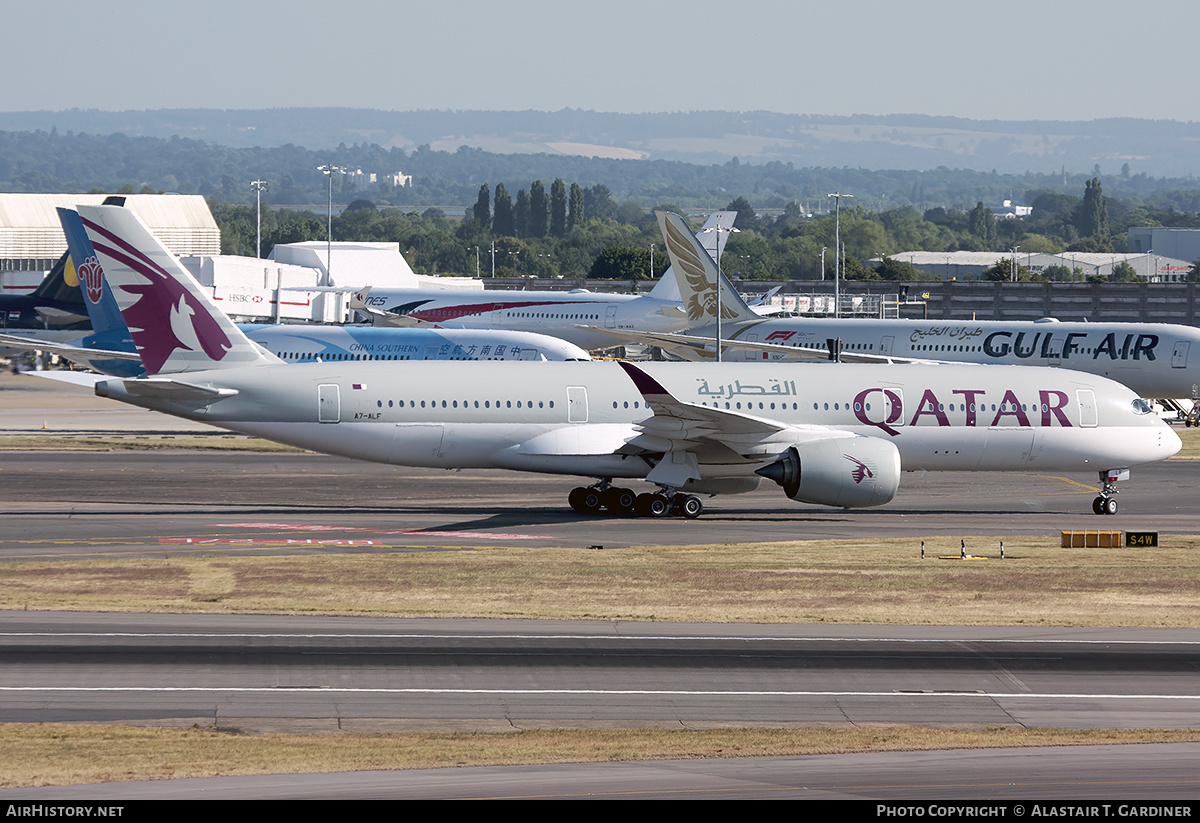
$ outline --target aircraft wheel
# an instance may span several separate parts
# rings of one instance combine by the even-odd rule
[[[703,510],[703,503],[697,496],[687,495],[684,499],[680,508],[684,517],[689,518],[697,518]]]
[[[1118,510],[1118,501],[1114,498],[1109,498],[1103,501],[1103,513],[1107,515],[1115,515]]]
[[[590,488],[578,487],[571,492],[568,498],[568,502],[575,511],[587,514],[594,514],[601,508],[601,494],[595,489]]]
[[[568,502],[571,508],[576,511],[582,513],[587,513],[583,505],[583,497],[586,493],[587,489],[580,487],[576,487],[569,493]]]
[[[671,504],[669,499],[663,495],[659,494],[652,494],[647,505],[647,512],[650,516],[658,518],[663,517],[669,514],[671,509]]]
[[[648,493],[641,493],[635,498],[634,509],[634,513],[638,516],[650,516],[650,503],[655,495]]]
[[[633,513],[636,499],[636,496],[632,490],[623,488],[610,488],[605,496],[605,508],[616,514],[627,515]]]
[[[1100,497],[1097,497],[1093,500],[1092,507],[1094,514],[1100,515],[1104,513],[1103,504],[1104,506],[1104,498]]]

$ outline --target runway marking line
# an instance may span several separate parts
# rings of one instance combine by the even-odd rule
[[[83,687],[59,686],[2,686],[0,692],[139,693],[279,693],[480,695],[642,696],[759,697],[862,697],[1023,699],[1062,700],[1071,699],[1148,700],[1200,700],[1200,695],[1072,693],[1048,693],[931,691],[919,692],[869,691],[848,692],[844,691],[724,690],[573,689],[460,689],[412,688],[368,688],[293,686],[247,687]]]
[[[421,530],[388,530],[363,527],[350,527],[304,524],[254,523],[217,523],[208,525],[213,528],[243,528],[304,531],[346,531],[367,532],[386,535],[435,536],[458,537],[478,539],[512,540],[533,539],[558,539],[549,535],[538,535],[488,532]]]

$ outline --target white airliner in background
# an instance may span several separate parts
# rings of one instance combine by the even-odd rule
[[[288,363],[254,345],[220,312],[134,213],[116,206],[80,207],[79,212],[150,376],[126,379],[93,377],[97,395],[313,450],[380,462],[444,468],[497,468],[597,478],[598,483],[573,490],[568,499],[575,510],[698,516],[703,505],[696,495],[747,492],[768,476],[796,501],[841,507],[879,506],[894,498],[902,470],[1099,471],[1104,485],[1093,510],[1116,513],[1113,480],[1127,476],[1126,467],[1165,459],[1179,450],[1181,440],[1128,389],[1104,378],[1061,370],[1005,367],[847,364],[707,364],[396,362]],[[617,479],[644,479],[659,489],[640,495],[614,484]]]
[[[404,325],[433,325],[443,328],[463,328],[519,330],[553,335],[589,350],[622,345],[605,335],[583,327],[594,326],[610,329],[635,329],[641,331],[668,332],[685,328],[690,322],[682,309],[676,278],[668,270],[647,295],[602,294],[582,289],[569,291],[469,292],[411,289],[362,289],[351,302],[351,307],[370,315],[377,324]],[[716,212],[709,216],[701,231],[715,236],[706,252],[716,257],[728,238],[728,232],[714,229],[731,227],[737,212]]]
[[[768,361],[828,359],[830,339],[841,340],[841,359],[873,362],[913,360],[1057,367],[1104,376],[1124,384],[1144,398],[1193,398],[1200,384],[1200,328],[1172,324],[1038,321],[940,321],[760,317],[749,308],[722,275],[722,359],[730,361]],[[691,325],[679,334],[638,333],[631,329],[608,333],[611,339],[655,345],[686,360],[706,361],[716,358],[716,264],[697,245],[682,219],[672,214],[659,214],[660,224]]]

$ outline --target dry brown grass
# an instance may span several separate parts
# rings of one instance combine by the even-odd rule
[[[787,543],[590,550],[560,548],[504,548],[455,552],[276,557],[218,557],[6,563],[0,567],[0,609],[319,614],[424,617],[475,617],[723,622],[1200,627],[1200,537],[1163,535],[1160,549],[1060,549],[1057,538],[1005,537],[1006,560],[999,560],[996,538],[967,538],[968,551],[990,560],[937,560],[936,554],[958,555],[958,540],[928,540],[926,561],[919,560],[919,541],[800,541]]]
[[[162,436],[156,435],[109,437],[63,435],[59,433],[47,434],[34,433],[25,435],[0,436],[0,451],[86,451],[155,450],[173,449],[272,452],[299,452],[304,451],[290,446],[256,438],[233,435]]]
[[[1200,731],[1158,730],[1080,731],[1070,730],[998,728],[976,729],[848,728],[671,730],[653,729],[589,730],[534,730],[500,733],[304,734],[239,735],[196,728],[173,729],[55,724],[0,724],[0,788],[176,778],[525,764],[767,756],[797,756],[862,752],[1133,743],[1187,742],[1200,740]]]

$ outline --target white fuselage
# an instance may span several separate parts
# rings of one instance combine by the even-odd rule
[[[1162,460],[1179,450],[1179,437],[1153,415],[1139,412],[1135,394],[1109,380],[1062,370],[1004,367],[848,364],[777,364],[747,370],[743,364],[675,364],[640,366],[682,403],[729,414],[723,431],[693,447],[702,478],[747,477],[789,446],[809,439],[860,435],[887,439],[899,449],[903,470],[1094,471]],[[107,380],[97,385],[98,394],[238,431],[323,452],[386,463],[447,468],[499,468],[598,477],[644,478],[653,464],[625,446],[655,413],[618,364],[605,362],[516,363],[363,362],[359,363],[272,365],[188,373],[186,383],[237,392],[209,403],[141,390],[138,381]],[[739,434],[739,421],[778,423],[770,432]]]
[[[786,353],[752,348],[755,342],[826,352],[828,338],[840,338],[845,354],[867,354],[954,362],[1057,367],[1115,379],[1143,397],[1191,398],[1200,378],[1200,328],[1168,324],[1019,321],[931,321],[806,318],[781,318],[726,325],[722,338],[751,346],[734,351],[727,348],[723,358],[732,361],[768,361],[785,359]],[[691,337],[715,336],[715,325],[687,331]],[[695,359],[711,359],[713,350],[694,354]]]
[[[595,293],[581,290],[568,292],[519,292],[515,291],[449,292],[444,290],[372,289],[364,300],[370,309],[397,314],[448,328],[517,330],[545,334],[560,338],[588,350],[619,345],[610,337],[579,328],[585,326],[644,331],[671,332],[683,329],[688,322],[678,303],[647,295],[639,296]]]

